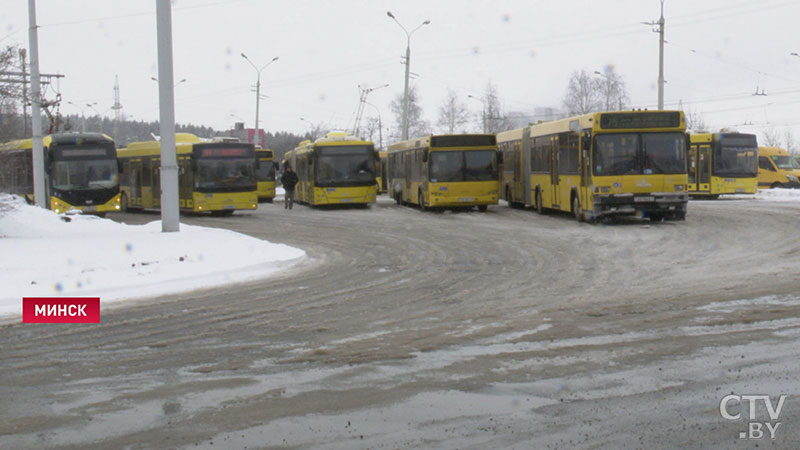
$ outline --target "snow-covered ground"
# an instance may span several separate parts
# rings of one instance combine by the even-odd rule
[[[147,296],[155,296],[259,278],[293,266],[305,257],[304,251],[281,244],[275,244],[230,231],[181,224],[179,233],[162,233],[160,220],[144,225],[127,225],[96,217],[76,215],[64,216],[40,208],[27,205],[21,198],[0,193],[0,316],[21,315],[23,297],[65,296],[83,296],[100,297],[102,303]]]
[[[98,296],[103,303],[147,296],[155,296],[259,278],[290,267],[304,258],[306,252],[284,245],[270,243],[227,230],[206,228],[182,224],[180,233],[162,233],[160,220],[145,225],[131,226],[92,216],[71,215],[68,222],[53,212],[30,206],[17,197],[0,193],[0,316],[21,315],[22,297],[52,296]],[[749,199],[757,201],[800,202],[800,190],[774,189],[760,191]],[[278,200],[283,194],[283,189],[277,188]]]

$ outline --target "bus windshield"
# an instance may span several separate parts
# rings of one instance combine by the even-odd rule
[[[726,138],[714,149],[713,174],[721,176],[736,176],[757,177],[757,148],[755,139],[742,139]]]
[[[375,183],[375,177],[373,160],[374,156],[372,148],[368,146],[338,146],[334,147],[318,147],[316,153],[315,180],[317,186],[352,186],[369,185]]]
[[[254,190],[256,185],[255,170],[255,160],[250,158],[244,159],[224,159],[209,158],[198,160],[198,175],[195,179],[195,188],[207,190],[241,191]]]
[[[265,160],[261,160],[259,166],[256,170],[256,177],[259,182],[271,181],[275,181],[275,176],[276,170],[274,161]]]
[[[618,134],[602,134],[595,137],[594,164],[594,174],[602,176],[621,175],[681,174],[686,172],[686,162],[685,135],[681,133],[622,133]]]
[[[496,152],[492,150],[471,150],[467,151],[430,151],[430,182],[486,181],[496,181],[498,177],[498,172]]]
[[[800,164],[797,160],[790,156],[773,156],[771,157],[775,164],[779,169],[785,170],[800,169]]]
[[[63,191],[72,190],[96,190],[114,188],[119,184],[117,163],[115,159],[93,160],[79,159],[81,160],[63,160],[54,162],[52,173],[53,185],[54,189]]]

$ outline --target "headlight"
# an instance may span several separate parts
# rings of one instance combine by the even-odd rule
[[[674,185],[674,191],[683,191],[684,189],[684,185],[680,184],[678,185]]]
[[[786,177],[789,181],[793,182],[797,182],[798,180],[798,178],[797,177],[793,175],[788,175],[787,173]]]

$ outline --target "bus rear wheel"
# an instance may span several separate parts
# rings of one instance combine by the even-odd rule
[[[578,222],[582,222],[583,220],[583,214],[581,209],[579,200],[577,195],[574,195],[572,201],[572,211],[574,215],[574,216]]]
[[[478,205],[477,208],[479,212],[487,212],[488,208],[488,205]]]
[[[427,209],[424,204],[422,191],[421,190],[418,194],[418,200],[420,209],[424,211],[425,210]]]

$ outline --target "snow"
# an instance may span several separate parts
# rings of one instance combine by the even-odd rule
[[[304,251],[281,244],[275,244],[231,231],[181,224],[178,233],[162,233],[160,220],[143,225],[127,225],[93,216],[72,215],[66,216],[26,204],[21,198],[0,193],[0,316],[22,316],[22,297],[72,297],[77,296],[100,297],[102,304],[142,297],[151,297],[261,278],[289,268],[306,258]]]
[[[78,215],[66,216],[28,205],[18,197],[0,193],[0,317],[21,315],[22,297],[58,296],[81,296],[100,297],[103,303],[175,293],[262,278],[293,266],[305,258],[304,251],[284,245],[271,243],[230,231],[181,224],[179,233],[162,233],[160,220],[144,225],[127,225],[96,217]],[[743,196],[753,201],[786,202],[800,202],[800,189],[765,189],[752,196]],[[277,188],[277,197],[283,196],[283,189]],[[743,195],[728,197],[742,199]]]

